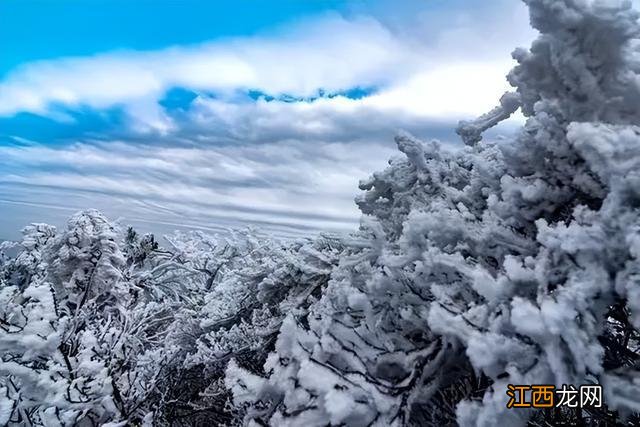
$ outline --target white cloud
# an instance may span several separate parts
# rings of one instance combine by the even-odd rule
[[[496,103],[496,96],[511,89],[505,78],[506,73],[513,67],[512,61],[504,61],[488,62],[466,62],[447,64],[424,72],[418,73],[407,80],[368,98],[363,100],[364,105],[399,114],[412,114],[419,117],[442,118],[462,117],[478,115],[492,108]]]
[[[335,91],[359,85],[383,84],[391,79],[396,79],[419,67],[417,55],[376,21],[370,18],[361,18],[350,21],[334,16],[294,28],[277,36],[222,41],[191,47],[176,47],[154,52],[116,52],[84,58],[75,58],[32,63],[16,70],[0,84],[0,114],[7,115],[20,111],[46,112],[48,106],[53,103],[72,105],[84,104],[96,108],[103,108],[119,103],[128,104],[144,98],[159,99],[167,89],[178,86],[225,93],[239,89],[259,89],[271,94],[312,95],[320,88]]]
[[[359,16],[348,19],[335,14],[297,24],[266,35],[223,40],[187,47],[175,47],[149,52],[123,51],[100,54],[89,57],[60,59],[27,64],[15,70],[0,83],[0,116],[10,116],[23,110],[50,116],[56,112],[54,106],[104,108],[121,105],[137,120],[138,130],[157,130],[167,133],[176,126],[157,103],[170,87],[183,87],[200,91],[213,91],[225,100],[238,90],[256,89],[272,95],[312,96],[321,88],[332,93],[356,87],[381,87],[383,92],[362,106],[398,110],[411,114],[437,116],[482,113],[507,87],[503,75],[509,68],[508,54],[513,45],[531,38],[523,8],[518,2],[506,3],[500,0],[495,7],[495,21],[488,25],[481,19],[474,21],[468,9],[461,11],[454,9],[444,16],[423,12],[402,27],[391,29],[372,17]],[[462,103],[457,98],[464,94],[468,102]],[[439,28],[438,32],[428,31],[431,27]],[[491,5],[482,9],[494,9]]]

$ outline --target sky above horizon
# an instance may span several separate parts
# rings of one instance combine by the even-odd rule
[[[262,3],[246,0],[227,2],[196,0],[0,0],[0,239],[17,239],[21,228],[31,222],[48,222],[60,227],[71,214],[85,208],[98,208],[112,219],[160,234],[177,228],[213,231],[247,225],[284,236],[303,235],[321,230],[346,231],[356,228],[360,216],[352,199],[358,194],[358,181],[383,168],[389,157],[397,155],[392,136],[402,128],[424,139],[438,138],[446,144],[458,144],[453,130],[458,121],[479,115],[495,106],[501,94],[510,88],[504,76],[513,65],[510,54],[515,47],[527,47],[534,36],[524,5],[514,0],[481,1],[477,0],[272,0]]]

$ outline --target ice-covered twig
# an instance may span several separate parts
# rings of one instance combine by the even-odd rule
[[[490,111],[471,121],[460,121],[455,133],[459,134],[466,145],[474,145],[482,139],[482,133],[496,125],[502,121],[509,118],[521,105],[520,97],[517,93],[511,92],[507,92],[500,98],[500,105]]]

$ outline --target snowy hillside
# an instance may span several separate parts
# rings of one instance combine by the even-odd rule
[[[91,209],[74,215],[63,230],[39,223],[25,227],[17,254],[0,256],[0,425],[149,425],[399,426],[410,425],[508,426],[640,422],[640,131],[640,17],[627,1],[526,0],[539,37],[529,49],[513,52],[518,64],[507,77],[515,90],[503,96],[498,107],[475,121],[461,123],[457,130],[466,147],[455,152],[403,133],[395,139],[402,157],[391,159],[387,168],[362,181],[356,202],[362,214],[360,229],[344,239],[327,235],[293,241],[266,240],[241,231],[228,236],[177,233],[162,240],[115,227],[100,213]],[[605,407],[586,409],[507,409],[508,384],[602,384]],[[483,141],[482,133],[520,109],[527,121],[513,141]],[[7,255],[10,242],[0,248]]]

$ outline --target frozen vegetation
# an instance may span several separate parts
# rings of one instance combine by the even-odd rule
[[[640,34],[638,15],[627,1],[528,0],[532,23],[541,33],[531,47],[513,52],[518,64],[507,76],[515,91],[504,95],[496,109],[457,129],[466,146],[454,152],[404,134],[395,139],[403,156],[390,160],[388,168],[361,182],[362,193],[356,201],[362,213],[361,228],[345,239],[325,235],[295,242],[258,238],[245,231],[216,237],[198,233],[169,235],[161,245],[151,236],[118,229],[96,210],[75,214],[62,231],[40,223],[25,227],[17,255],[0,257],[0,425],[173,425],[376,426],[429,425],[500,426],[640,422],[639,331],[640,327]],[[586,410],[507,410],[506,384],[538,384],[603,384],[606,408]],[[482,140],[482,132],[519,109],[527,121],[514,139],[497,143]]]

